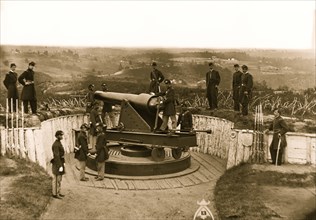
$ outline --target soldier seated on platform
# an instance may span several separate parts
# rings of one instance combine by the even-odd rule
[[[180,125],[180,130],[185,132],[192,131],[193,127],[192,118],[192,114],[188,108],[187,104],[186,103],[182,103],[184,104],[181,104],[181,113],[179,115],[177,123],[177,126]]]

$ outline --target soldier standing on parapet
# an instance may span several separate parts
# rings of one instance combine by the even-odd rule
[[[28,103],[30,103],[31,109],[33,114],[36,114],[37,110],[37,101],[35,88],[34,81],[34,74],[33,68],[35,67],[35,63],[34,62],[30,62],[27,70],[22,73],[18,78],[19,83],[23,85],[23,87],[21,95],[21,99],[23,102],[24,109],[24,113],[28,113]]]
[[[242,68],[243,73],[241,77],[241,81],[240,96],[240,102],[242,106],[242,115],[246,116],[247,114],[248,116],[248,107],[250,100],[252,97],[253,79],[252,75],[248,72],[248,67],[245,65],[243,65]]]
[[[10,66],[10,71],[7,73],[3,82],[8,92],[7,95],[9,108],[9,112],[11,112],[12,111],[11,106],[11,101],[13,105],[13,111],[16,112],[16,100],[18,100],[18,93],[17,84],[17,79],[18,77],[16,71],[15,73],[16,65],[17,64],[12,63]]]
[[[233,91],[234,110],[235,111],[239,112],[240,110],[240,97],[239,99],[240,93],[241,81],[241,77],[243,73],[239,70],[239,66],[240,65],[236,64],[234,66],[235,71],[233,75],[232,87]]]
[[[218,99],[217,101],[218,93],[218,87],[220,83],[221,78],[220,77],[219,72],[213,69],[213,63],[209,63],[209,67],[210,69],[206,74],[206,94],[209,104],[209,109],[212,110],[213,110],[218,108]]]
[[[152,71],[150,74],[150,80],[149,93],[154,93],[156,94],[161,92],[160,85],[161,82],[163,82],[164,78],[163,74],[157,69],[157,63],[155,62],[153,62],[152,65],[153,70]]]

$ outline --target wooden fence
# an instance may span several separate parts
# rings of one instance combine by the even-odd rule
[[[73,152],[74,144],[74,133],[73,129],[78,129],[82,123],[88,123],[88,116],[80,114],[76,115],[63,116],[47,120],[41,123],[41,127],[25,128],[18,128],[10,129],[0,128],[1,141],[0,149],[1,155],[8,154],[12,154],[24,158],[28,158],[32,161],[37,163],[46,169],[48,166],[52,157],[52,152],[51,147],[55,139],[54,135],[57,130],[64,130],[64,138],[62,142],[66,152]],[[201,133],[197,132],[197,142],[198,146],[190,149],[193,151],[210,154],[227,160],[227,169],[237,165],[243,162],[248,162],[252,151],[253,141],[253,132],[246,130],[239,130],[233,129],[233,123],[224,119],[200,115],[193,115],[194,129],[211,129],[213,134]],[[284,156],[285,162],[291,163],[308,164],[316,164],[315,154],[316,156],[316,134],[290,133],[286,133],[288,145],[285,151]],[[265,135],[264,141],[265,159],[270,159],[268,147],[272,139],[272,134]]]

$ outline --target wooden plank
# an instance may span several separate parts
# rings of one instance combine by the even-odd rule
[[[103,181],[99,181],[103,183],[105,188],[110,189],[116,189],[116,188],[113,184],[111,180],[107,178],[103,178],[105,179]]]
[[[146,182],[150,189],[155,190],[160,189],[160,187],[156,181],[154,180],[147,180]]]
[[[1,143],[0,141],[1,145],[0,147],[1,149],[1,155],[4,156],[6,152],[6,146],[7,140],[6,129],[1,128],[0,132],[1,138]]]
[[[20,154],[22,158],[26,158],[25,140],[24,129],[25,128],[22,128],[18,130],[19,142],[20,150]]]
[[[187,187],[188,186],[196,185],[195,184],[195,183],[191,181],[188,177],[184,176],[180,177],[177,178],[177,179],[182,185]]]
[[[243,148],[244,148],[242,143],[243,137],[243,136],[242,132],[239,132],[238,135],[238,140],[236,148],[236,155],[235,166],[241,163],[243,159],[243,152],[244,152]]]
[[[311,164],[315,165],[316,163],[316,138],[311,138],[310,153],[311,151],[310,155],[311,153],[310,161],[311,159]]]
[[[114,179],[115,182],[118,188],[118,189],[123,190],[121,189],[126,190],[128,189],[128,188],[127,184],[123,181],[118,179]]]
[[[210,163],[209,161],[213,161],[215,160],[211,160],[210,155],[197,154],[196,157],[197,158],[199,158],[200,166],[203,166],[208,172],[206,173],[203,169],[202,173],[203,171],[205,174],[205,176],[210,176],[208,175],[215,176],[221,175],[224,173],[220,171],[220,168],[217,168],[217,166]],[[205,160],[205,156],[208,156],[207,160],[206,158]]]
[[[198,171],[193,173],[192,175],[198,179],[203,182],[209,182],[209,180],[202,174],[201,173],[199,169]]]
[[[125,180],[125,182],[127,185],[129,190],[135,190],[136,188],[134,185],[132,180]]]
[[[45,152],[43,148],[42,137],[42,130],[38,129],[34,129],[34,134],[35,150],[36,160],[40,166],[42,166],[45,170],[46,168],[46,159]]]
[[[198,184],[202,183],[202,181],[193,175],[188,175],[188,177],[194,184]]]
[[[167,181],[171,187],[172,185],[172,188],[181,188],[182,186],[182,184],[175,178],[169,178],[171,179],[166,179],[166,183]]]
[[[167,183],[165,179],[159,179],[155,181],[157,182],[157,183],[161,189],[168,189],[172,187]]]
[[[29,128],[27,130],[26,128],[25,135],[25,143],[27,151],[27,158],[29,158],[32,162],[36,162],[35,149],[34,136],[33,129]]]
[[[145,182],[141,180],[134,180],[134,182],[133,182],[136,188],[136,189],[141,190],[146,190],[150,188],[145,184]]]

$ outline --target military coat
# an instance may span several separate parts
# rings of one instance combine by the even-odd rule
[[[243,73],[240,71],[236,71],[233,75],[233,80],[232,84],[233,92],[233,100],[238,101],[239,101],[240,92],[241,82],[241,78]]]
[[[17,73],[12,71],[9,71],[6,75],[4,80],[3,82],[8,92],[7,94],[7,98],[17,99],[18,98],[18,94],[17,83]]]
[[[150,74],[150,80],[151,80],[149,88],[149,92],[151,92],[155,93],[155,94],[160,92],[159,89],[159,84],[165,79],[162,73],[158,69],[154,69]]]
[[[34,82],[34,72],[32,69],[28,69],[22,73],[18,78],[19,83],[23,85],[23,87],[21,95],[21,100],[28,101],[36,101],[36,94]],[[28,84],[27,86],[26,82],[31,82],[31,84]]]
[[[64,156],[65,152],[60,140],[56,140],[53,144],[52,147],[53,155],[53,159],[51,160],[52,164],[52,171],[54,175],[62,175],[65,173],[65,169],[64,165],[65,161]],[[63,167],[63,172],[59,172],[59,168],[62,167]]]
[[[278,148],[279,140],[279,135],[280,133],[281,137],[280,149],[284,149],[287,145],[285,134],[285,133],[289,131],[289,127],[288,126],[285,122],[283,118],[280,116],[276,118],[275,118],[271,124],[270,123],[269,130],[273,130],[273,138],[269,148],[276,149]]]
[[[175,92],[173,87],[169,87],[165,93],[165,97],[163,113],[164,116],[171,116],[176,114],[175,105]]]
[[[184,131],[188,131],[192,130],[193,125],[192,120],[192,113],[188,110],[180,114],[179,115],[177,123],[177,127],[180,123],[180,130]]]
[[[108,149],[106,145],[107,144],[106,135],[103,133],[99,133],[101,134],[98,134],[96,142],[96,154],[97,154],[96,158],[96,162],[97,162],[101,163],[106,161],[109,158]]]
[[[252,96],[253,82],[253,78],[251,74],[247,72],[248,73],[243,73],[241,77],[241,81],[240,96],[240,101],[241,103],[244,102],[245,99],[250,100]],[[245,92],[249,93],[246,96]]]
[[[81,131],[80,132],[78,136],[78,143],[79,149],[78,156],[76,158],[80,161],[86,161],[87,159],[88,149],[88,145],[87,134],[85,132]]]

